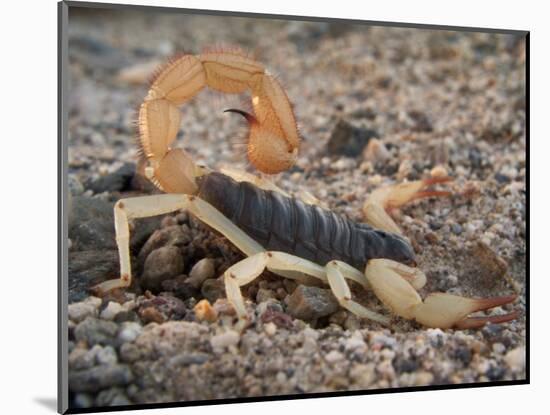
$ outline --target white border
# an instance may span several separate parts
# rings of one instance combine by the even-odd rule
[[[3,384],[0,405],[5,413],[53,413],[55,406],[57,361],[56,306],[57,274],[56,216],[57,136],[57,6],[54,0],[9,1],[3,4],[2,41],[2,89],[1,155],[3,176],[2,203],[2,231],[3,248],[1,265],[3,286],[1,347]],[[397,412],[446,415],[470,413],[517,414],[534,405],[548,393],[548,350],[549,346],[547,297],[550,293],[548,269],[542,262],[549,227],[546,214],[548,182],[543,182],[549,173],[544,170],[550,153],[547,121],[550,69],[548,59],[549,42],[548,15],[543,2],[517,1],[513,2],[469,0],[445,2],[411,0],[362,2],[350,0],[301,2],[287,0],[265,3],[240,0],[224,1],[150,1],[142,0],[139,4],[177,7],[245,11],[263,13],[336,17],[357,19],[527,30],[531,30],[531,175],[532,179],[531,198],[533,231],[531,249],[531,315],[532,319],[531,346],[532,369],[530,386],[521,386],[422,392],[352,397],[155,410],[148,413],[163,414],[245,414],[293,412],[308,413],[335,413],[344,409],[355,413],[382,414]],[[128,411],[127,414],[143,414],[143,411]],[[118,3],[137,3],[130,0]]]

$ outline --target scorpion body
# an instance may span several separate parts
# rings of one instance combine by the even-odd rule
[[[390,259],[403,263],[414,263],[414,254],[409,244],[400,236],[373,228],[366,224],[355,222],[317,206],[305,203],[298,199],[287,197],[276,191],[264,190],[248,182],[238,182],[229,177],[216,171],[200,177],[197,181],[199,197],[209,203],[267,250],[285,252],[311,261],[323,265],[332,260],[339,260],[349,264],[358,269],[364,269],[369,259],[380,258]]]
[[[427,276],[416,266],[412,249],[389,214],[412,200],[435,196],[447,196],[449,192],[430,190],[429,186],[450,181],[449,177],[435,177],[379,188],[369,195],[363,208],[368,225],[357,223],[316,206],[285,195],[268,180],[240,174],[235,176],[220,174],[195,163],[190,154],[180,148],[172,148],[181,121],[178,106],[190,100],[206,87],[228,94],[250,92],[252,101],[252,114],[238,109],[225,110],[243,115],[248,123],[247,152],[250,163],[264,173],[272,174],[288,170],[296,161],[300,140],[292,107],[284,89],[263,65],[237,49],[206,51],[197,56],[185,55],[169,62],[158,72],[140,109],[138,118],[140,151],[146,162],[143,173],[165,194],[123,199],[117,202],[114,209],[116,236],[120,262],[120,278],[105,281],[94,288],[100,294],[116,288],[128,288],[133,280],[129,246],[130,236],[130,220],[184,210],[224,236],[247,257],[228,268],[223,275],[227,298],[234,308],[238,318],[237,328],[244,329],[250,320],[240,288],[251,282],[267,269],[286,278],[299,279],[303,275],[312,277],[328,285],[341,306],[357,316],[388,325],[391,318],[375,312],[353,300],[348,281],[352,280],[373,292],[393,313],[431,327],[448,328],[478,328],[487,323],[503,323],[517,318],[518,312],[486,316],[468,316],[472,313],[514,302],[516,295],[481,299],[473,299],[445,293],[431,293],[423,300],[417,291],[424,286]]]

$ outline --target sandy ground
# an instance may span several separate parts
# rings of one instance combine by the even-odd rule
[[[525,379],[525,152],[525,43],[522,38],[504,35],[235,18],[152,14],[124,11],[103,13],[90,10],[69,15],[70,94],[69,133],[69,181],[71,193],[69,283],[70,396],[72,407],[84,407],[331,391]],[[289,299],[303,294],[302,288],[268,273],[242,289],[255,322],[242,336],[230,329],[233,318],[218,277],[243,254],[184,213],[133,223],[131,244],[137,281],[130,290],[99,299],[86,292],[92,284],[117,276],[118,267],[111,206],[117,199],[156,191],[136,177],[135,110],[147,92],[147,82],[129,82],[129,68],[143,78],[158,63],[179,52],[199,53],[204,46],[237,45],[251,52],[281,81],[294,105],[303,141],[297,166],[271,179],[290,193],[307,190],[333,211],[361,222],[361,207],[368,193],[382,185],[427,177],[437,165],[455,179],[445,188],[454,192],[451,197],[424,200],[405,206],[396,220],[412,243],[428,282],[421,295],[437,290],[467,296],[519,295],[516,303],[493,312],[520,310],[520,317],[512,322],[470,331],[428,329],[396,317],[390,329],[358,319],[338,307],[312,311],[314,316],[302,321]],[[246,133],[240,117],[221,113],[225,108],[247,108],[246,98],[205,92],[182,108],[183,119],[178,141],[196,160],[217,169],[227,164],[249,170],[242,145]],[[192,307],[203,298],[211,300],[220,316],[215,322],[198,321]],[[354,295],[371,309],[387,313],[376,298],[354,286]],[[379,151],[367,151],[366,140],[379,140]],[[306,289],[304,307],[315,301]],[[330,293],[317,292],[330,303]]]

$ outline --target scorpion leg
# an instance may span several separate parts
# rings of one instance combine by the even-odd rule
[[[241,332],[250,322],[244,303],[240,287],[249,283],[259,276],[266,268],[276,273],[280,273],[285,276],[293,274],[286,274],[289,272],[296,272],[308,275],[319,279],[326,282],[326,276],[324,268],[312,262],[286,253],[275,251],[264,251],[246,258],[227,269],[224,274],[224,279],[227,298],[236,310],[239,320],[236,327]]]
[[[384,325],[389,325],[390,318],[374,312],[352,300],[350,288],[345,280],[346,277],[356,281],[365,286],[367,285],[364,275],[359,272],[343,262],[334,260],[329,262],[326,266],[327,279],[331,289],[341,306],[345,308],[354,314],[362,318],[367,318],[378,322]],[[353,272],[349,269],[353,269]]]
[[[239,249],[247,255],[251,255],[263,251],[262,247],[211,205],[195,196],[183,194],[164,194],[122,199],[115,204],[114,210],[116,238],[119,254],[121,275],[119,279],[108,280],[91,288],[100,295],[115,288],[129,287],[132,280],[129,245],[129,231],[128,220],[154,216],[182,210],[186,210],[206,224],[222,234]]]
[[[366,221],[375,228],[402,235],[401,230],[391,217],[389,213],[409,202],[417,199],[435,196],[449,196],[452,192],[442,191],[426,190],[427,187],[435,184],[448,182],[453,179],[449,177],[433,177],[427,179],[397,184],[380,188],[371,193],[367,199],[363,207],[363,211]]]
[[[373,259],[368,262],[365,272],[366,277],[378,298],[391,310],[396,314],[407,319],[413,319],[422,324],[429,327],[448,328],[454,327],[459,329],[478,328],[489,322],[494,323],[501,323],[513,320],[519,315],[517,311],[502,315],[495,316],[467,317],[472,313],[511,303],[516,299],[516,295],[483,299],[472,299],[444,293],[431,293],[423,302],[413,285],[421,285],[409,282],[410,276],[418,272],[414,269],[387,259]],[[422,277],[415,277],[413,281],[422,282]]]

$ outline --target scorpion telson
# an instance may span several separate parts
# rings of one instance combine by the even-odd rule
[[[103,282],[94,288],[101,293],[115,288],[128,287],[132,281],[129,246],[129,220],[184,210],[223,235],[248,257],[226,269],[223,276],[228,300],[235,309],[239,320],[236,327],[243,330],[250,321],[240,289],[267,269],[286,278],[301,279],[306,275],[328,284],[341,306],[360,317],[388,325],[391,318],[372,311],[353,300],[347,280],[352,280],[374,293],[393,313],[431,327],[479,328],[488,322],[503,323],[517,318],[518,312],[497,315],[469,317],[471,313],[507,304],[515,301],[516,295],[483,299],[471,299],[444,293],[431,293],[423,301],[416,290],[426,285],[426,276],[416,265],[412,248],[390,216],[390,212],[413,200],[433,196],[444,196],[450,193],[431,190],[429,186],[450,181],[449,177],[436,177],[380,188],[370,194],[363,208],[368,225],[353,222],[312,204],[291,198],[269,181],[243,172],[227,172],[232,178],[197,165],[184,150],[169,148],[176,136],[180,118],[177,106],[192,98],[205,86],[227,93],[251,91],[254,115],[238,110],[229,110],[245,116],[250,124],[248,155],[252,164],[265,173],[281,172],[292,165],[297,155],[299,140],[293,113],[285,92],[262,65],[236,49],[205,52],[198,56],[186,55],[170,62],[157,76],[140,110],[139,121],[141,151],[148,164],[146,174],[165,194],[123,199],[116,203],[114,209],[116,236],[120,259],[120,278]]]

